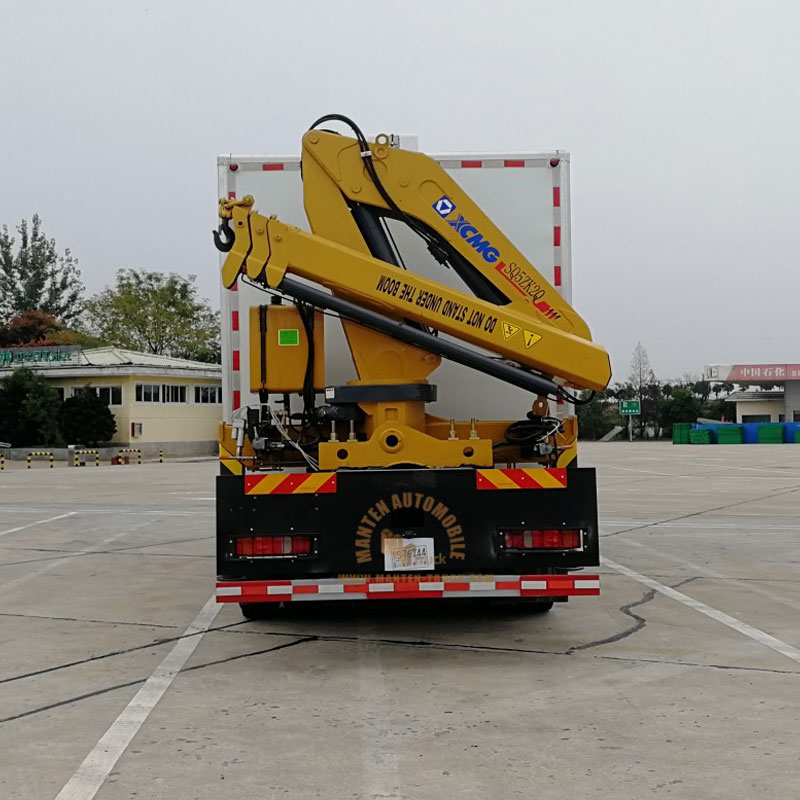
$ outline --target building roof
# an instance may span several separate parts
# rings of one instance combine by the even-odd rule
[[[46,378],[109,378],[113,376],[150,376],[160,379],[171,377],[191,378],[219,382],[222,378],[222,365],[139,352],[115,347],[107,347],[83,349],[72,346],[47,346],[10,349],[0,352],[0,367],[4,372],[17,366],[27,366]]]
[[[82,366],[142,366],[155,367],[221,370],[221,365],[135,351],[114,347],[101,347],[81,350],[80,362]]]
[[[784,397],[784,391],[779,391],[740,391],[731,393],[726,399],[733,402],[782,400]]]

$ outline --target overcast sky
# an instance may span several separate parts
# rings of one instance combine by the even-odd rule
[[[572,153],[574,305],[611,354],[616,379],[625,379],[636,340],[642,341],[660,378],[700,370],[705,362],[800,362],[797,319],[800,305],[800,4],[793,2],[545,2],[270,2],[101,2],[3,2],[0,11],[0,153],[0,222],[10,226],[38,211],[48,233],[78,256],[88,290],[99,291],[121,266],[198,274],[202,293],[218,304],[218,260],[208,232],[215,224],[216,155],[224,152],[298,153],[301,134],[318,115],[345,112],[367,131],[416,132],[423,150],[533,151],[560,148]]]

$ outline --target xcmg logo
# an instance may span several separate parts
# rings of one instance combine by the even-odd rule
[[[495,263],[499,257],[499,251],[490,244],[479,232],[476,227],[470,224],[460,213],[456,219],[447,223],[452,227],[489,263]],[[444,194],[440,199],[435,202],[432,207],[444,220],[457,208],[452,200]]]
[[[499,251],[491,245],[489,241],[483,238],[477,228],[469,223],[463,216],[459,214],[456,219],[447,223],[456,230],[464,240],[480,254],[487,262],[492,263],[497,262],[499,255]]]
[[[455,210],[456,206],[447,196],[443,196],[433,204],[433,208],[443,219]]]

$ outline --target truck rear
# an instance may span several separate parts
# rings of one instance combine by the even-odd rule
[[[347,346],[333,320],[316,315],[317,331],[303,319],[273,324],[266,319],[287,320],[284,304],[265,307],[262,292],[242,279],[222,291],[224,424],[220,436],[220,473],[217,484],[217,600],[239,603],[245,616],[257,617],[274,604],[289,601],[436,598],[516,598],[534,610],[547,610],[554,601],[599,593],[599,578],[580,571],[599,563],[595,475],[592,469],[578,468],[574,452],[548,464],[524,465],[524,459],[484,466],[420,467],[417,462],[384,468],[323,467],[286,436],[276,471],[252,450],[264,425],[287,434],[293,420],[288,392],[280,399],[283,409],[263,411],[267,399],[247,373],[277,362],[291,348],[300,362],[325,342],[327,374],[307,375],[303,389],[324,394],[332,423],[325,442],[341,455],[356,438],[354,418],[366,401],[385,402],[381,393],[349,399]],[[439,154],[433,158],[473,197],[568,302],[572,295],[568,153]],[[299,156],[226,156],[218,159],[219,195],[232,200],[253,194],[264,209],[306,230]],[[427,416],[428,432],[442,440],[457,442],[468,460],[478,437],[475,418],[485,412],[509,411],[530,393],[500,384],[493,385],[459,365],[443,364],[436,381],[446,398],[447,417]],[[414,257],[419,244],[402,226],[392,224],[390,234],[417,265],[426,259]],[[552,402],[546,419],[569,421],[572,406],[564,401]],[[438,411],[436,386],[407,390]],[[511,291],[525,292],[523,277],[501,261]],[[416,149],[413,138],[397,137],[402,147]],[[391,432],[380,443],[388,453],[393,446]]]

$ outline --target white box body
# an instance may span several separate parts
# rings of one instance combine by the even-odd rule
[[[538,270],[572,304],[572,273],[570,239],[570,209],[569,154],[560,150],[547,153],[429,153],[473,199]],[[220,197],[254,196],[256,210],[309,231],[303,206],[300,158],[296,155],[230,155],[218,157],[218,188]],[[448,418],[523,419],[533,399],[530,394],[445,359],[429,380],[438,386],[438,401],[427,406],[430,412]],[[249,362],[248,307],[269,302],[269,296],[239,281],[237,292],[221,289],[223,384],[223,413],[226,420],[237,407],[258,403],[258,397],[250,393],[247,375],[241,371]],[[469,292],[453,271],[435,264],[416,235],[393,223],[392,231],[408,268],[439,282]],[[356,377],[345,339],[337,319],[326,318],[326,382],[330,385],[343,384]],[[406,149],[416,149],[416,137],[403,135],[393,139]]]

